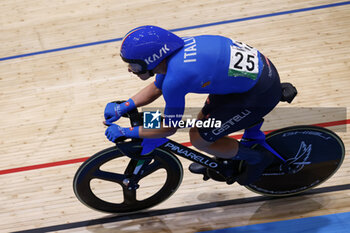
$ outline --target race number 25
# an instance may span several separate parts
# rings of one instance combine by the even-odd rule
[[[231,56],[229,68],[229,76],[238,77],[236,76],[246,77],[255,80],[257,77],[259,70],[259,63],[258,54],[257,50],[247,45],[240,42],[235,42],[234,40],[234,43],[238,46],[232,45],[231,48]]]

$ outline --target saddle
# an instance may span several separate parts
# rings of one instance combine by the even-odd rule
[[[297,94],[298,93],[296,88],[290,83],[281,83],[282,91],[281,102],[286,102],[291,103]]]

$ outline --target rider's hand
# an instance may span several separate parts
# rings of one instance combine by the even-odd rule
[[[124,128],[118,125],[114,124],[109,124],[109,127],[106,129],[105,134],[109,141],[113,142],[120,137],[124,136],[128,138],[139,138],[139,127]]]
[[[118,120],[122,115],[135,108],[136,107],[134,101],[130,98],[129,100],[120,104],[114,103],[108,103],[105,108],[104,112],[104,116],[107,124],[109,124]]]

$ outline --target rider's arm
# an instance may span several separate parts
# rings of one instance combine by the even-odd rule
[[[140,127],[139,132],[139,136],[142,138],[156,138],[167,137],[173,134],[177,131],[177,128],[172,127],[168,126],[169,119],[173,122],[180,121],[184,112],[185,104],[185,96],[186,92],[184,86],[176,86],[180,84],[171,82],[163,86],[164,100],[165,98],[166,106],[164,112],[164,118],[165,124],[162,123],[160,129],[145,129],[142,127]],[[167,125],[166,128],[162,126]]]
[[[115,102],[108,103],[105,109],[104,114],[105,119],[107,124],[110,124],[118,120],[122,115],[131,110],[132,110],[137,107],[143,106],[152,102],[159,97],[162,93],[161,89],[158,88],[155,84],[156,83],[151,83],[140,91],[135,95],[131,98],[127,100],[127,101],[120,104],[116,104]]]
[[[145,129],[142,127],[140,127],[139,132],[139,137],[142,138],[158,138],[167,137],[175,133],[177,129],[169,127],[170,128],[164,128],[161,124],[161,128],[159,129]]]
[[[151,83],[140,91],[135,95],[132,97],[131,98],[134,102],[136,107],[140,107],[148,104],[152,102],[162,95],[162,91],[158,88],[156,86],[154,83]]]

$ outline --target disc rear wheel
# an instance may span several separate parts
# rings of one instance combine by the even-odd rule
[[[266,135],[266,140],[269,145],[278,152],[281,156],[287,160],[287,164],[281,164],[280,160],[276,158],[274,163],[269,166],[265,171],[262,177],[256,182],[245,187],[253,191],[263,195],[278,196],[287,196],[296,194],[312,188],[322,183],[332,176],[338,169],[341,165],[344,157],[345,151],[344,145],[340,138],[333,132],[324,128],[313,126],[295,126],[278,130]],[[261,146],[257,146],[253,149],[262,150]]]

